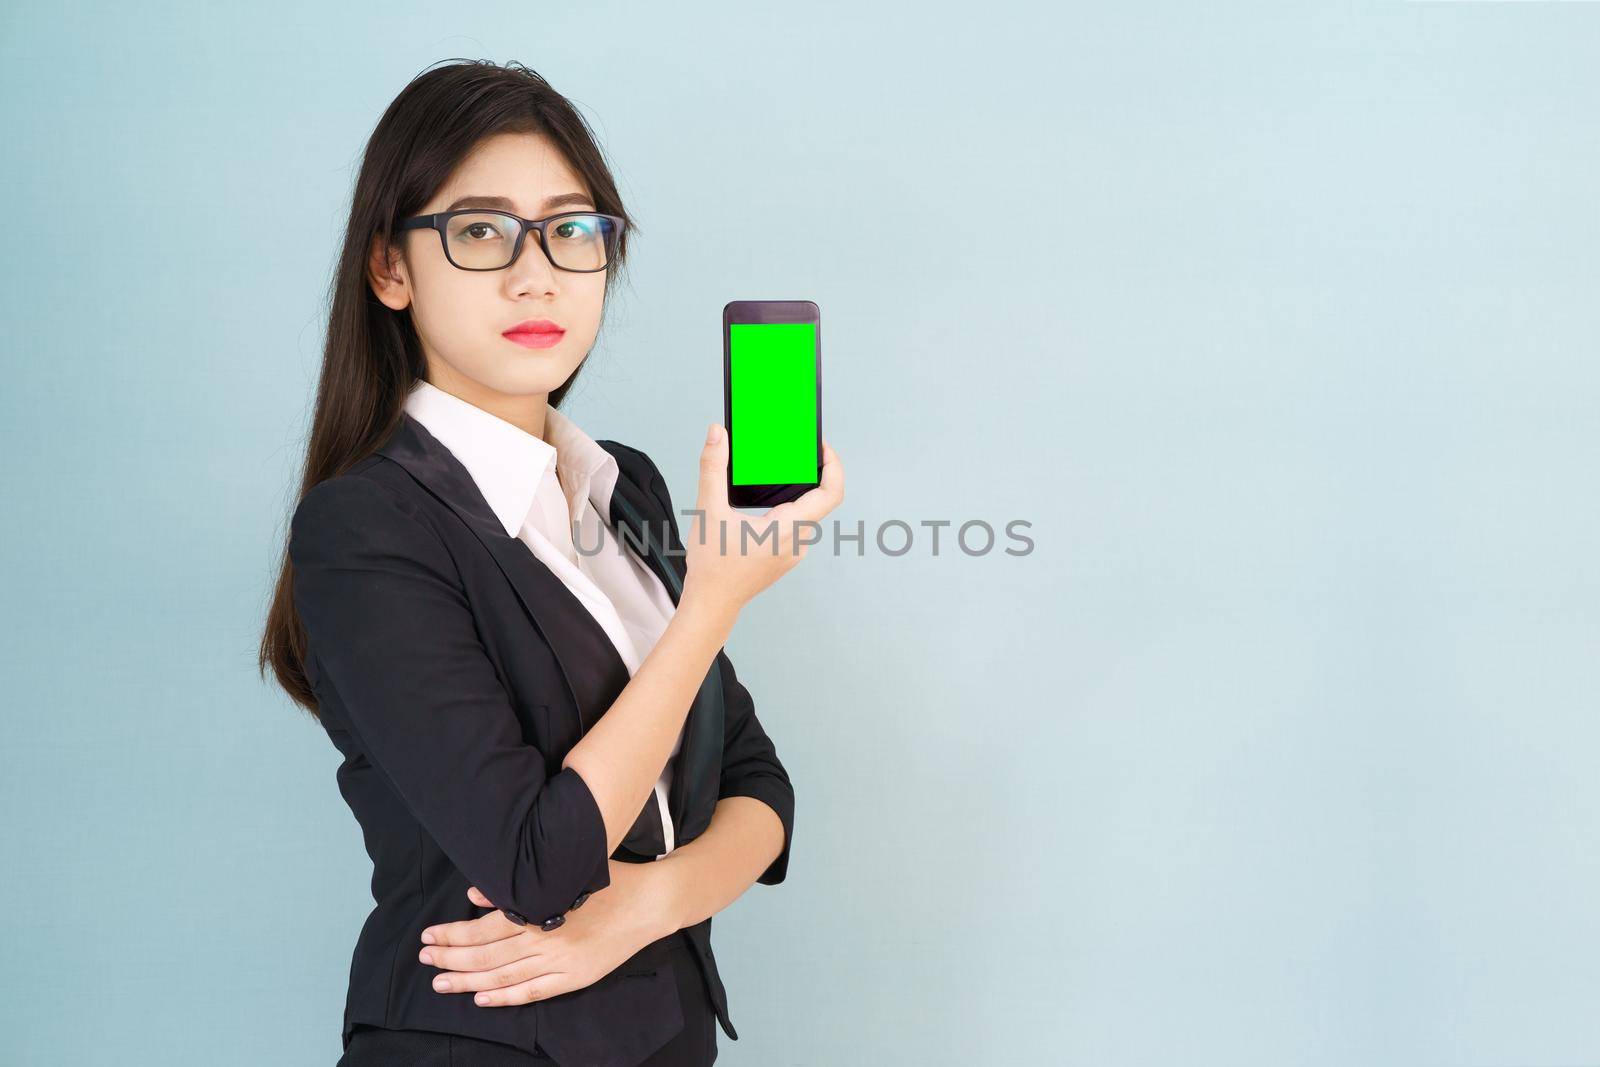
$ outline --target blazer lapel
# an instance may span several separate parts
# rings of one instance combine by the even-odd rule
[[[719,790],[723,748],[724,714],[719,651],[687,714],[683,744],[667,800],[678,843],[696,838],[711,822]],[[664,584],[675,606],[679,602],[686,573],[683,547],[655,498],[625,474],[617,479],[610,506],[610,519],[617,536]],[[598,442],[614,456],[625,472],[624,457],[606,441]]]
[[[467,470],[454,455],[415,418],[403,411],[401,425],[377,451],[400,464],[424,487],[453,510],[490,552],[554,654],[579,714],[581,733],[585,731],[606,711],[630,679],[627,668],[604,629],[568,588],[519,538],[507,535]]]

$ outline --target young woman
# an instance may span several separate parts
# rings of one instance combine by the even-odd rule
[[[804,557],[796,521],[818,521],[843,499],[843,467],[825,444],[821,487],[754,520],[728,509],[726,433],[713,423],[701,454],[697,528],[682,539],[665,482],[648,455],[613,441],[594,441],[556,409],[590,350],[632,226],[588,125],[542,78],[519,65],[455,62],[422,73],[390,104],[365,149],[333,290],[325,353],[300,496],[262,645],[262,658],[294,700],[318,718],[343,756],[337,784],[363,829],[375,904],[353,953],[340,1064],[557,1064],[586,1067],[713,1063],[716,1023],[736,1039],[709,940],[711,917],[756,881],[776,885],[786,874],[794,814],[790,780],[722,648],[743,605]],[[741,527],[776,523],[777,541],[743,540]]]

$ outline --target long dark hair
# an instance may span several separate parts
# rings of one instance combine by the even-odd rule
[[[500,133],[538,133],[552,141],[587,187],[596,210],[625,219],[605,282],[607,292],[624,261],[629,233],[638,229],[625,211],[608,165],[586,121],[569,101],[537,73],[516,62],[500,65],[488,61],[448,60],[419,74],[398,94],[378,122],[366,146],[354,191],[341,255],[331,283],[328,325],[309,441],[296,503],[317,483],[341,473],[376,449],[399,427],[408,390],[425,375],[426,363],[408,311],[394,312],[375,297],[366,276],[374,240],[390,243],[398,220],[418,212],[481,140]],[[263,678],[269,666],[293,701],[318,717],[316,700],[303,670],[306,635],[292,601],[292,570],[286,539],[257,662]],[[548,396],[551,406],[558,406],[577,377],[577,372]]]

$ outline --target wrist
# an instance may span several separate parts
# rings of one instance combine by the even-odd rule
[[[677,606],[677,614],[687,613],[720,630],[725,638],[731,632],[742,605],[719,594],[707,592],[691,581],[685,584]]]

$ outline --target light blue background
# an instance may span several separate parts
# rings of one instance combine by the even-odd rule
[[[905,557],[815,555],[746,611],[729,646],[798,789],[789,880],[754,888],[715,921],[738,1043],[721,1038],[722,1064],[1460,1065],[1600,1063],[1599,565],[1597,558],[1600,7],[1580,4],[1074,5],[543,5],[523,4],[28,5],[8,7],[0,33],[5,240],[3,424],[6,570],[2,1060],[30,1064],[332,1064],[369,869],[325,733],[253,672],[268,586],[282,547],[320,353],[324,293],[361,148],[380,112],[413,74],[448,56],[519,59],[546,74],[593,122],[643,228],[631,274],[568,410],[592,433],[646,448],[688,508],[702,430],[720,414],[719,311],[728,299],[814,298],[824,311],[825,432],[849,470],[840,522],[1030,520],[1031,556],[932,554],[924,536]]]

